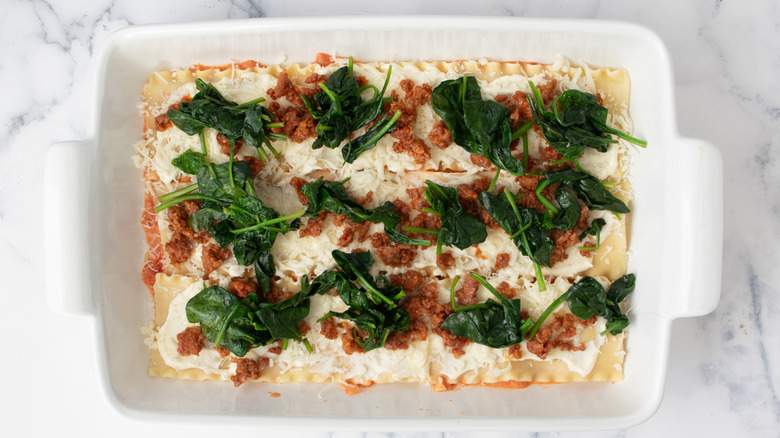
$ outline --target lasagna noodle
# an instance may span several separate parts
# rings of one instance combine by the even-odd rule
[[[426,134],[437,117],[428,102],[420,107],[414,133],[430,147],[433,162],[422,167],[392,152],[392,139],[388,136],[350,165],[344,164],[338,149],[311,149],[311,139],[300,143],[281,141],[274,143],[282,156],[264,169],[255,181],[261,200],[283,214],[290,214],[302,208],[289,182],[294,175],[311,180],[322,175],[334,180],[350,177],[347,189],[354,198],[375,192],[370,209],[395,198],[409,201],[405,188],[422,186],[426,178],[450,186],[494,174],[472,164],[466,152],[455,144],[443,150],[430,144]],[[158,196],[193,183],[192,179],[169,164],[170,160],[188,149],[201,150],[196,136],[189,136],[174,128],[159,132],[155,130],[155,118],[184,97],[195,94],[194,80],[198,78],[213,84],[229,99],[240,102],[267,96],[266,90],[274,87],[283,67],[294,84],[299,85],[312,73],[326,75],[343,65],[344,59],[332,65],[251,66],[242,70],[233,64],[222,68],[204,68],[154,73],[143,88],[144,140],[137,144],[137,164],[144,169],[147,193]],[[574,67],[562,59],[552,65],[479,61],[394,63],[388,94],[393,91],[403,96],[399,83],[403,78],[429,82],[432,88],[442,80],[473,73],[480,81],[486,98],[527,90],[527,78],[539,84],[556,78],[560,92],[572,87],[599,94],[610,113],[609,124],[630,133],[632,126],[628,114],[629,80],[626,70]],[[501,373],[488,367],[476,367],[461,375],[444,375],[439,364],[428,363],[425,375],[402,378],[387,373],[375,375],[370,381],[341,372],[320,373],[273,364],[264,371],[261,380],[276,382],[307,381],[339,381],[359,384],[401,381],[430,381],[438,390],[452,385],[495,384],[502,382],[560,382],[619,379],[622,375],[623,339],[621,335],[606,337],[592,371],[584,375],[572,371],[560,360],[516,360]],[[288,290],[295,290],[298,284],[293,279],[304,274],[317,274],[336,265],[328,256],[342,230],[330,225],[315,242],[312,237],[300,238],[295,232],[279,236],[272,251],[277,261],[278,272]],[[601,277],[610,282],[626,273],[626,221],[607,212],[591,212],[591,219],[598,214],[610,223],[602,235],[602,244],[583,265],[575,264],[579,251],[569,251],[571,258],[550,269],[544,267],[545,275],[559,275],[571,278],[586,275]],[[447,249],[462,263],[449,271],[433,273],[449,278],[476,270],[494,284],[503,277],[489,267],[498,252],[510,252],[515,269],[508,279],[513,286],[533,276],[533,268],[501,230],[491,233],[490,245],[481,244],[480,249],[487,261],[481,263],[473,247],[465,250]],[[171,264],[164,255],[164,272],[158,275],[152,291],[155,304],[155,329],[157,333],[165,322],[171,299],[203,278],[200,257],[204,245],[197,245],[190,260],[179,265]],[[625,143],[621,141],[610,148],[612,164],[607,166],[600,155],[589,152],[582,159],[583,167],[601,179],[619,183],[613,193],[628,203],[631,188],[625,178],[629,163]],[[178,370],[167,365],[156,348],[152,352],[149,371],[151,375],[192,379],[225,379],[224,374],[209,373],[195,368]],[[238,265],[232,256],[207,278],[226,287],[231,277],[252,276],[252,268]],[[355,72],[381,88],[389,64],[355,64]],[[434,248],[419,251],[413,269],[436,270]],[[210,161],[220,163],[228,160],[217,145],[215,130],[206,129]],[[449,354],[437,335],[429,332],[426,354]],[[291,250],[318,247],[328,249],[322,257],[303,260]],[[162,246],[171,239],[166,214],[158,214],[157,220]],[[538,156],[538,149],[543,139],[531,130],[531,156]],[[390,268],[377,261],[372,272],[400,273],[406,269]],[[498,185],[517,188],[515,180],[503,171]],[[255,149],[245,146],[236,156],[257,155]],[[368,249],[367,243],[349,246],[346,251]],[[479,298],[483,301],[491,296],[482,287]],[[283,106],[290,105],[283,98],[277,101]],[[446,301],[447,289],[439,300]]]
[[[301,207],[289,182],[293,175],[313,179],[316,175],[308,168],[302,173],[278,170],[309,155],[315,164],[314,169],[325,160],[331,166],[330,179],[339,180],[349,177],[353,178],[347,187],[353,196],[360,198],[373,190],[375,197],[373,208],[386,200],[397,198],[407,201],[404,184],[387,184],[399,175],[375,170],[373,165],[342,173],[336,168],[351,167],[343,164],[339,151],[325,148],[311,150],[311,141],[298,144],[289,141],[280,141],[277,146],[282,155],[278,166],[269,166],[258,180],[258,191],[263,201],[283,214],[292,214]],[[600,93],[610,114],[612,124],[624,130],[630,130],[631,125],[626,115],[629,86],[627,73],[623,70],[578,68],[567,66],[564,72],[560,67],[535,64],[486,62],[479,70],[480,62],[430,63],[394,63],[394,78],[406,71],[427,71],[434,69],[438,74],[431,74],[439,79],[465,73],[477,73],[480,78],[496,81],[503,77],[518,74],[529,78],[551,77],[562,82],[565,80]],[[260,96],[267,97],[266,90],[275,86],[279,66],[256,67],[240,72],[232,68],[221,69],[185,70],[174,72],[159,72],[152,76],[144,88],[146,126],[154,126],[154,116],[160,114],[186,94],[194,94],[195,89],[192,83],[196,77],[216,84],[223,91],[249,88],[252,92],[233,92],[231,96],[241,102]],[[603,235],[605,242],[593,255],[593,267],[585,273],[589,275],[604,275],[613,280],[625,274],[626,244],[625,222],[621,221],[611,235]],[[198,151],[200,147],[196,136],[189,136],[175,129],[169,129],[162,133],[147,132],[147,137],[159,136],[157,141],[180,149],[171,151],[153,150],[151,154],[161,153],[164,157],[164,165],[178,172],[177,177],[185,180],[173,184],[156,178],[158,169],[151,169],[148,178],[153,194],[157,196],[187,185],[192,182],[169,164],[171,159],[183,152],[182,144]],[[304,77],[314,72],[324,74],[338,67],[301,66],[293,65],[286,69],[290,77],[301,85]],[[624,201],[628,202],[629,186],[623,179],[625,164],[620,162],[618,168],[603,179],[622,182],[615,194]],[[485,173],[477,167],[458,173],[447,172],[438,182],[452,185],[462,175],[461,181],[469,181]],[[211,162],[225,162],[229,158],[216,148],[216,132],[207,129]],[[374,69],[375,80],[384,78],[382,72],[387,68],[366,65],[355,69],[359,74]],[[385,137],[375,149],[391,151],[392,138]],[[512,178],[504,173],[498,183],[512,188],[517,185]],[[188,266],[179,271],[168,264],[167,273],[192,274]],[[464,149],[452,145],[441,153],[464,154]],[[241,79],[249,73],[263,78],[245,82]],[[165,232],[166,226],[161,223],[163,245],[171,237]],[[429,102],[420,111],[433,117]],[[426,132],[414,132],[419,139],[427,140]],[[389,91],[397,90],[400,79],[396,79]],[[436,172],[423,172],[436,181]],[[468,153],[456,160],[469,162]],[[238,155],[255,152],[246,147]],[[147,160],[161,168],[163,162]],[[355,186],[354,181],[364,181],[363,186]],[[441,151],[436,147],[431,147],[432,154]],[[147,141],[145,148],[155,147]],[[165,222],[164,215],[160,215],[160,221]]]
[[[496,374],[494,366],[463,367],[457,375],[448,375],[441,363],[460,360],[444,349],[438,336],[431,333],[427,341],[413,343],[411,357],[406,349],[391,353],[400,357],[400,362],[410,362],[406,369],[420,371],[411,376],[400,377],[390,372],[374,372],[369,380],[343,372],[318,373],[304,368],[287,368],[277,360],[264,370],[259,381],[277,383],[304,382],[339,382],[357,385],[368,385],[376,383],[409,382],[431,383],[436,390],[443,390],[452,385],[488,385],[503,382],[555,383],[566,382],[617,380],[622,379],[623,346],[623,335],[614,336],[608,335],[598,347],[599,353],[592,370],[585,376],[570,370],[563,360],[555,359],[544,361],[530,359],[514,360],[506,358],[506,349],[496,350],[502,372]],[[161,337],[175,337],[177,330],[169,331],[161,330],[168,317],[168,311],[174,298],[188,289],[201,283],[200,279],[176,275],[159,274],[154,287],[155,307],[158,311],[155,320],[157,349],[152,350],[149,367],[149,375],[157,377],[166,377],[196,380],[226,380],[226,375],[195,367],[180,369],[169,366],[161,355],[159,345],[167,341]],[[370,367],[376,356],[387,356],[390,352],[383,349],[374,350],[368,353],[347,355],[338,349],[330,352],[342,359],[344,368]],[[313,332],[318,332],[321,326],[316,321],[321,315],[314,310],[307,319]],[[590,326],[579,339],[584,343],[594,341],[598,335]],[[320,337],[312,343],[315,356],[321,350],[322,344],[328,342]],[[409,359],[415,355],[425,354],[426,358],[419,370],[419,363]],[[468,348],[484,350],[489,347],[471,343]],[[267,358],[282,357],[283,355],[263,354]],[[222,366],[229,369],[229,360],[224,360]],[[560,288],[555,295],[562,293],[566,289]],[[484,356],[476,360],[486,361]]]

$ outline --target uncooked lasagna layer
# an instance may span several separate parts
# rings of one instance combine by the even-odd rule
[[[196,77],[214,85],[225,97],[240,104],[261,97],[283,109],[294,106],[285,96],[272,99],[268,92],[277,86],[282,71],[296,87],[312,87],[305,80],[315,74],[324,78],[347,62],[338,58],[331,64],[272,66],[249,63],[218,68],[195,67],[184,70],[153,73],[143,90],[144,139],[137,144],[136,164],[143,170],[147,203],[142,221],[149,245],[144,274],[154,299],[155,317],[149,337],[152,349],[149,374],[174,378],[228,380],[236,374],[237,358],[220,352],[206,339],[200,354],[179,354],[177,335],[192,325],[183,311],[188,300],[208,285],[218,284],[227,289],[233,279],[254,277],[253,267],[239,265],[231,252],[211,273],[204,269],[203,254],[209,242],[192,241],[193,250],[187,260],[174,264],[164,249],[173,234],[167,212],[154,213],[155,198],[195,182],[170,162],[187,150],[201,151],[199,139],[173,127],[160,130],[156,120],[183,99],[196,94]],[[570,349],[556,348],[540,356],[528,350],[526,341],[509,348],[495,349],[471,342],[459,348],[451,348],[428,319],[426,340],[416,340],[403,349],[380,348],[365,353],[345,351],[342,326],[336,339],[325,336],[319,319],[329,311],[344,311],[345,305],[334,293],[312,297],[306,337],[313,350],[309,353],[302,343],[292,342],[282,351],[276,343],[251,349],[243,359],[262,359],[265,366],[257,380],[275,383],[313,381],[363,386],[375,383],[412,382],[430,383],[437,391],[464,385],[522,386],[539,382],[610,381],[622,379],[623,336],[602,335],[606,322],[600,318],[576,326]],[[474,161],[468,152],[454,144],[443,148],[431,142],[429,134],[440,119],[427,101],[418,106],[413,128],[415,138],[423,142],[431,156],[424,160],[393,148],[396,139],[388,135],[352,163],[344,163],[339,149],[312,149],[313,139],[274,141],[279,158],[271,157],[253,181],[259,198],[282,215],[291,214],[303,208],[292,179],[340,181],[349,178],[344,187],[352,198],[364,200],[366,208],[375,208],[387,201],[411,204],[413,190],[424,186],[426,179],[451,188],[494,177],[495,169]],[[448,305],[452,280],[476,272],[496,286],[506,283],[522,301],[522,306],[534,320],[573,283],[587,274],[607,286],[626,272],[626,217],[603,211],[589,211],[588,223],[599,217],[605,220],[598,250],[581,251],[582,244],[568,247],[565,259],[542,269],[548,289],[540,293],[531,260],[522,254],[503,230],[489,228],[486,241],[465,249],[445,248],[452,263],[437,263],[436,246],[418,248],[412,260],[399,267],[377,259],[370,274],[392,276],[415,271],[437,285],[440,304]],[[390,64],[393,69],[386,95],[406,96],[401,83],[434,87],[444,80],[473,75],[477,77],[484,99],[529,92],[529,79],[539,86],[554,83],[554,95],[573,88],[598,95],[609,110],[609,125],[629,133],[633,130],[628,114],[629,79],[625,70],[576,67],[561,59],[553,65],[480,61],[376,63],[355,63],[354,73],[381,89]],[[296,230],[278,236],[271,251],[276,264],[276,287],[282,292],[295,293],[304,274],[311,277],[337,267],[330,253],[335,249],[349,252],[374,250],[369,239],[338,245],[347,225],[327,217],[320,234],[304,236]],[[626,144],[621,140],[602,153],[589,149],[578,161],[585,171],[614,185],[613,194],[627,203],[631,190],[626,178],[629,161]],[[209,162],[225,163],[230,158],[220,149],[216,131],[207,128],[205,134]],[[546,141],[538,130],[529,131],[529,156],[542,164]],[[521,187],[519,179],[502,171],[496,185],[517,192]],[[256,149],[245,146],[236,151],[236,158],[257,157]],[[482,287],[476,292],[479,303],[493,297]],[[570,313],[564,303],[548,321]],[[368,233],[382,232],[382,224],[369,226]]]

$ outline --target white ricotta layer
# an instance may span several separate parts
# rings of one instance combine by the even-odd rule
[[[340,337],[332,341],[320,333],[321,325],[317,320],[330,311],[340,312],[348,308],[337,296],[322,295],[311,297],[310,312],[305,321],[311,327],[306,336],[314,351],[310,354],[302,343],[292,342],[278,355],[268,351],[273,345],[258,347],[249,351],[245,357],[251,359],[266,357],[270,359],[270,365],[277,365],[283,374],[293,371],[305,371],[360,382],[376,381],[388,373],[396,378],[427,382],[431,377],[431,363],[441,367],[441,375],[471,383],[476,378],[478,369],[487,369],[490,376],[499,376],[505,373],[511,365],[507,348],[495,349],[471,342],[462,349],[466,353],[457,359],[444,345],[440,336],[430,332],[427,340],[413,342],[408,349],[394,351],[382,348],[363,353],[345,354]],[[182,356],[178,354],[176,335],[192,325],[186,321],[185,307],[188,301],[203,289],[203,282],[195,282],[175,296],[171,302],[167,319],[155,336],[157,349],[167,365],[178,370],[199,369],[227,380],[235,373],[235,365],[227,358],[221,358],[210,342],[206,341],[206,347],[197,355]],[[572,283],[559,277],[545,292],[539,292],[534,283],[512,283],[525,307],[535,319],[553,301],[568,289]],[[571,371],[586,377],[594,367],[601,347],[605,342],[605,336],[596,336],[586,343],[583,351],[551,351],[545,360],[564,361]],[[526,349],[526,340],[520,344],[523,359],[542,360]],[[604,331],[606,322],[600,317],[593,327],[598,334]],[[449,300],[449,284],[443,282],[439,294]],[[568,313],[565,303],[556,313]]]

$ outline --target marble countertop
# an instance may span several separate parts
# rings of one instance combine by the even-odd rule
[[[377,2],[322,1],[58,0],[6,0],[0,24],[0,96],[0,271],[6,283],[0,315],[5,334],[0,363],[0,413],[5,429],[27,437],[66,431],[87,436],[169,436],[176,433],[190,437],[215,435],[213,429],[176,424],[147,423],[123,417],[109,406],[98,381],[93,326],[88,319],[52,314],[46,303],[42,275],[42,178],[41,155],[52,142],[86,137],[91,103],[82,98],[92,85],[88,82],[89,62],[109,34],[128,25],[257,17],[374,14],[437,14],[588,18],[635,22],[654,30],[668,46],[674,66],[679,131],[685,136],[705,139],[718,147],[724,156],[725,222],[722,299],[714,314],[674,321],[665,397],[657,413],[647,422],[626,430],[588,432],[593,437],[720,436],[780,436],[780,137],[780,6],[773,0],[626,1],[572,0],[567,1],[493,0],[474,2],[449,0]],[[530,436],[583,436],[577,433],[475,432],[394,433],[333,433],[323,431],[315,436],[351,437]],[[247,431],[221,426],[219,432]],[[284,436],[309,436],[292,432]]]

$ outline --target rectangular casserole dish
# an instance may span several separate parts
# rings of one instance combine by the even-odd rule
[[[271,19],[128,28],[111,36],[96,59],[95,104],[90,139],[53,145],[46,157],[47,220],[46,279],[50,303],[55,310],[88,315],[96,318],[102,375],[109,400],[123,413],[140,418],[256,424],[271,428],[368,429],[515,429],[553,430],[628,427],[648,419],[661,403],[672,319],[679,317],[703,315],[713,310],[719,298],[722,240],[722,166],[719,151],[702,141],[681,138],[676,131],[672,71],[668,55],[659,38],[644,28],[629,24],[589,21],[435,17],[341,18],[322,19]],[[177,381],[151,378],[147,375],[148,352],[140,328],[151,319],[150,298],[139,276],[145,241],[138,222],[142,205],[141,178],[131,159],[134,141],[140,137],[141,118],[137,109],[142,86],[152,72],[199,63],[208,65],[252,59],[267,63],[311,62],[319,51],[370,61],[480,59],[550,63],[559,55],[595,66],[627,68],[632,82],[630,112],[637,137],[645,138],[649,145],[635,160],[628,271],[638,274],[637,287],[631,298],[631,325],[626,343],[625,381],[536,386],[522,390],[467,388],[455,392],[435,393],[428,386],[403,384],[378,385],[355,396],[346,396],[337,384],[246,385],[237,390],[225,383]],[[282,396],[269,398],[270,390]]]

